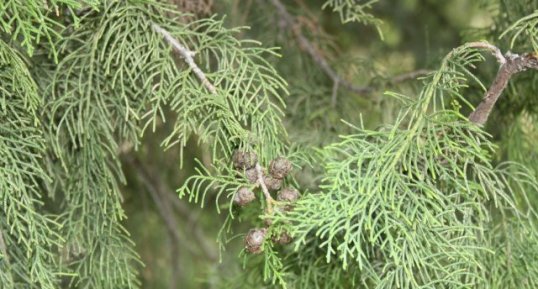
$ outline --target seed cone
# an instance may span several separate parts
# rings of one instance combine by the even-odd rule
[[[257,161],[257,156],[254,152],[250,152],[240,151],[237,150],[233,153],[232,158],[233,164],[235,169],[242,170],[246,170],[251,168],[254,167]]]
[[[245,176],[251,184],[252,183],[256,183],[258,179],[258,177],[257,172],[255,168],[252,168],[245,170]]]
[[[253,229],[249,230],[249,231],[245,237],[245,248],[248,252],[253,254],[257,254],[262,252],[262,248],[261,248],[265,239],[267,233],[267,229],[263,228],[255,228],[257,229]]]
[[[300,194],[296,189],[292,188],[284,188],[284,189],[280,191],[277,195],[277,199],[278,201],[289,202],[295,202],[300,196]]]
[[[282,185],[282,179],[275,178],[270,175],[265,175],[263,179],[265,184],[268,189],[268,190],[275,191],[280,189]]]
[[[284,178],[290,173],[292,169],[292,165],[290,161],[283,157],[279,157],[271,161],[269,170],[271,175],[275,178],[279,179],[283,179]]]
[[[233,199],[234,203],[240,206],[243,206],[251,202],[256,198],[254,193],[249,189],[245,187],[241,187],[235,194]]]

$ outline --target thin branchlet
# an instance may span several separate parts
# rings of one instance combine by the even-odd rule
[[[196,53],[188,49],[173,37],[169,32],[162,28],[156,23],[152,23],[152,26],[155,31],[163,35],[164,39],[177,51],[188,65],[193,71],[197,77],[202,83],[212,94],[216,94],[216,89],[214,85],[208,80],[205,74],[199,67],[195,62],[193,58],[196,54]]]
[[[274,202],[274,200],[270,194],[268,189],[265,183],[264,178],[263,172],[262,168],[259,163],[256,163],[255,168],[257,175],[257,183],[261,188],[266,200],[267,209],[270,214],[272,211],[272,206]]]

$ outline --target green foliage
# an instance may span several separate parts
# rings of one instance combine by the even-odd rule
[[[324,150],[326,172],[321,193],[308,195],[298,203],[294,211],[278,218],[294,224],[292,233],[297,237],[296,249],[308,243],[311,238],[319,238],[328,262],[335,262],[335,256],[345,269],[351,263],[357,263],[364,282],[373,288],[420,288],[437,284],[447,288],[456,288],[480,284],[481,269],[491,267],[478,261],[481,255],[493,253],[492,248],[483,245],[484,229],[491,221],[491,206],[510,215],[519,215],[515,198],[520,191],[511,182],[532,184],[534,191],[537,184],[532,175],[525,171],[508,173],[509,169],[494,168],[490,166],[493,147],[487,136],[456,111],[447,108],[442,104],[457,100],[465,102],[462,93],[468,71],[465,67],[482,60],[480,54],[464,46],[451,52],[443,62],[440,69],[430,76],[417,101],[405,98],[408,108],[402,111],[394,125],[375,131],[359,128],[355,134],[343,137],[341,142],[329,146]]]
[[[465,46],[453,50],[443,61],[438,71],[428,76],[417,100],[395,92],[390,95],[404,102],[404,108],[392,125],[373,131],[359,126],[353,134],[342,137],[342,141],[328,146],[321,151],[325,174],[319,193],[307,194],[291,212],[274,217],[277,224],[290,222],[292,234],[297,238],[295,245],[296,252],[287,252],[282,258],[284,267],[280,268],[277,261],[248,264],[246,273],[222,285],[236,287],[239,280],[249,280],[246,287],[283,277],[289,288],[332,288],[336,287],[397,288],[424,288],[441,286],[448,288],[474,287],[485,288],[515,286],[529,265],[518,258],[513,269],[515,273],[508,278],[497,278],[492,275],[503,276],[509,254],[497,254],[499,246],[503,247],[509,243],[521,250],[534,239],[521,233],[520,238],[510,239],[506,232],[490,229],[501,220],[534,232],[533,213],[525,196],[531,192],[535,192],[537,183],[532,172],[515,164],[507,163],[493,166],[496,147],[489,136],[459,113],[472,108],[467,99],[469,78],[482,94],[486,88],[471,71],[485,58],[477,51]],[[218,188],[219,195],[226,191],[230,197],[240,184],[233,177],[233,170],[216,177],[192,177],[179,192],[195,197],[211,188]],[[532,286],[538,276],[530,274],[524,281],[526,286]],[[274,251],[266,250],[265,260],[275,259]],[[248,221],[255,217],[250,212],[241,212]],[[261,265],[265,274],[253,274]],[[316,101],[322,102],[324,93],[320,91]],[[489,272],[487,268],[497,268],[495,273]],[[227,184],[226,175],[231,177]]]
[[[42,208],[43,202],[39,183],[51,181],[49,177],[40,165],[42,155],[45,149],[45,144],[37,118],[37,110],[42,104],[42,98],[22,56],[6,44],[0,41],[0,96],[0,156],[0,201],[2,205],[0,211],[0,283],[3,288],[30,288],[30,284],[35,284],[41,288],[53,289],[58,278],[59,270],[55,263],[56,258],[52,249],[62,243],[62,237],[57,232],[59,225],[55,218],[47,214]]]
[[[482,71],[475,69],[486,57],[466,44],[449,52],[438,69],[422,79],[424,85],[415,98],[413,92],[387,92],[389,100],[342,92],[324,72],[309,73],[321,64],[316,55],[304,56],[304,47],[292,48],[293,61],[282,60],[275,48],[263,48],[259,42],[241,39],[250,30],[226,27],[224,20],[215,16],[196,20],[154,0],[114,1],[26,1],[10,0],[0,3],[0,204],[0,289],[35,288],[138,288],[143,285],[138,275],[141,259],[125,227],[122,186],[126,181],[120,158],[132,148],[144,150],[143,137],[157,138],[163,150],[176,151],[182,164],[194,139],[208,148],[208,159],[196,162],[195,170],[178,189],[179,196],[226,215],[217,239],[222,253],[245,235],[245,227],[267,228],[267,235],[260,255],[240,254],[244,266],[229,278],[217,277],[216,288],[534,288],[538,285],[536,228],[533,198],[536,193],[535,114],[529,95],[534,95],[536,75],[523,75],[508,88],[508,100],[519,105],[500,104],[499,111],[509,111],[504,131],[491,134],[469,122],[464,114],[473,109],[468,97],[485,93]],[[536,13],[529,13],[528,5],[538,6],[534,1],[499,1],[484,3],[496,24],[495,29],[475,31],[468,36],[500,41],[502,47],[529,52],[537,50]],[[268,203],[258,185],[249,183],[243,172],[232,169],[231,154],[237,149],[255,152],[262,168],[281,155],[292,161],[297,173],[284,181],[284,186],[300,188],[303,196],[289,211],[283,202]],[[335,72],[367,84],[374,93],[394,85],[375,62],[339,53],[328,34],[303,27],[302,31]],[[370,13],[375,1],[327,1],[321,6],[337,13],[343,23],[356,22],[379,27],[381,21]],[[381,112],[387,102],[400,105],[395,119],[371,130],[356,111],[357,102]],[[234,194],[243,186],[256,190],[257,201],[238,209],[232,202]],[[295,237],[294,245],[281,245],[271,240],[286,231]],[[275,42],[285,44],[297,36],[294,29]],[[261,27],[271,27],[274,18],[258,19]],[[176,41],[190,53],[175,50]],[[289,142],[286,127],[292,131],[293,144]],[[199,79],[202,72],[211,86]],[[344,117],[344,125],[334,124]]]
[[[36,111],[43,101],[37,90],[37,86],[35,82],[32,78],[24,60],[22,56],[2,41],[0,44],[0,64],[3,69],[1,74],[3,86],[1,88],[1,106],[3,115],[8,114],[8,102],[16,101],[15,106],[10,112],[16,117],[12,120],[24,123],[23,118],[29,115],[34,119],[33,123],[37,122],[37,116]]]
[[[33,46],[44,34],[48,42],[47,51],[58,51],[59,64],[42,59],[41,52],[34,58],[42,63],[33,63],[34,73],[40,76],[40,88],[35,84],[20,55],[2,42],[2,75],[6,80],[2,88],[2,104],[5,123],[5,162],[10,165],[2,171],[6,193],[2,195],[9,221],[1,226],[2,232],[9,227],[9,235],[4,236],[9,256],[20,262],[3,270],[2,279],[8,288],[18,288],[20,280],[52,289],[58,281],[56,270],[61,269],[66,274],[69,285],[78,288],[135,288],[139,286],[135,266],[139,258],[121,222],[125,218],[119,186],[124,180],[117,154],[124,143],[138,145],[140,137],[149,126],[155,128],[157,121],[165,121],[166,109],[176,113],[173,130],[162,142],[167,149],[177,143],[183,148],[194,132],[204,142],[213,142],[215,164],[230,155],[234,147],[256,147],[261,159],[269,159],[280,154],[285,147],[281,138],[285,136],[280,120],[281,112],[276,103],[283,103],[279,96],[285,89],[285,83],[264,58],[268,55],[276,55],[273,49],[262,48],[254,41],[240,41],[232,36],[240,30],[223,28],[221,20],[210,18],[179,26],[177,20],[183,15],[175,13],[171,19],[163,15],[171,12],[170,7],[148,1],[106,1],[92,4],[96,10],[85,10],[76,22],[66,22],[65,27],[46,17],[41,5],[7,9],[6,12],[23,22],[15,24],[23,28],[12,33],[13,39],[24,38],[23,44],[32,53]],[[196,53],[196,62],[208,69],[206,76],[220,88],[215,95],[205,91],[188,66],[179,66],[171,53],[171,45],[154,29],[154,25],[162,26]],[[36,211],[42,181],[49,195],[60,199],[59,225]],[[62,261],[56,265],[54,255],[45,249],[51,247],[60,248]],[[15,250],[15,241],[27,242],[28,247]],[[61,3],[71,5],[71,15],[81,2]],[[44,128],[35,127],[42,113]],[[26,261],[37,266],[26,273]],[[42,103],[41,90],[46,98],[46,106]],[[36,225],[25,226],[22,219]],[[45,19],[37,26],[34,19]],[[21,254],[34,252],[23,259]],[[45,157],[45,164],[39,159]]]
[[[494,250],[495,254],[488,254],[481,257],[485,258],[480,263],[489,265],[486,270],[483,270],[482,276],[487,282],[477,288],[491,288],[495,289],[499,288],[534,288],[538,285],[536,276],[538,276],[536,260],[537,245],[536,238],[536,231],[529,228],[528,224],[516,222],[505,222],[493,228],[489,228],[489,233],[486,239],[486,244]]]
[[[42,39],[51,43],[60,37],[58,30],[62,28],[62,24],[56,19],[61,15],[65,13],[71,16],[74,21],[79,21],[74,11],[87,5],[91,8],[95,8],[103,1],[97,0],[85,0],[81,1],[69,0],[54,0],[46,1],[34,0],[30,1],[12,0],[0,1],[0,31],[9,34],[14,41],[20,41],[20,45],[24,47],[31,56],[34,52],[36,44],[42,41]],[[54,50],[50,51],[54,54]]]

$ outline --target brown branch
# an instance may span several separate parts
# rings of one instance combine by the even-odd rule
[[[504,55],[501,54],[499,49],[492,45],[486,43],[478,42],[476,43],[471,43],[471,47],[485,48],[493,52],[493,53],[501,65],[493,82],[485,94],[481,102],[469,116],[470,121],[479,125],[484,125],[488,119],[491,112],[495,104],[503,92],[512,76],[528,69],[538,69],[538,59],[536,55],[532,53],[523,54],[523,55],[514,54],[509,52]],[[475,45],[478,43],[482,45]]]

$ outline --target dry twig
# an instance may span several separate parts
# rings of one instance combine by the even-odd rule
[[[158,25],[153,22],[152,26],[155,31],[163,36],[167,43],[173,47],[176,52],[178,52],[197,77],[202,83],[212,94],[216,94],[216,89],[214,85],[208,80],[205,74],[194,61],[195,52],[191,51],[183,45],[177,40],[167,31]]]

